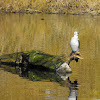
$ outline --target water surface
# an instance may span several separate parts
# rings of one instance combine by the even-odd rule
[[[0,38],[1,36],[0,43],[0,55],[8,54],[17,52],[34,50],[34,49],[42,51],[49,54],[56,55],[64,55],[69,56],[70,52],[71,52],[70,45],[70,40],[73,35],[73,32],[77,30],[80,31],[79,35],[80,43],[81,43],[80,47],[80,51],[84,59],[80,60],[77,64],[75,61],[72,61],[70,65],[73,73],[71,74],[70,79],[73,83],[73,81],[77,80],[80,85],[79,89],[77,92],[77,99],[80,100],[91,100],[100,99],[100,46],[100,16],[78,15],[64,15],[36,14],[1,14],[0,17]],[[18,76],[18,75],[5,71],[1,69],[0,72],[0,99],[5,100],[48,100],[46,99],[53,100],[67,100],[70,91],[67,85],[61,86],[58,82],[42,81],[37,81],[33,82]]]

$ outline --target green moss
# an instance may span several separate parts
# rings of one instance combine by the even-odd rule
[[[42,55],[37,55],[39,54],[35,55],[34,54],[29,56],[31,57],[29,58],[30,60],[29,61],[33,63],[38,63],[45,57]]]
[[[63,60],[58,57],[60,56],[55,56],[47,54],[44,53],[36,50],[28,52],[26,52],[16,53],[3,56],[0,57],[1,58],[1,62],[10,62],[8,63],[13,62],[15,62],[17,58],[20,58],[18,57],[22,56],[24,61],[27,62],[28,62],[34,66],[35,65],[43,66],[51,69],[55,69],[59,67],[64,61]]]
[[[16,74],[16,72],[15,68],[10,66],[11,67],[4,65],[0,66],[6,71],[10,72],[14,74]]]

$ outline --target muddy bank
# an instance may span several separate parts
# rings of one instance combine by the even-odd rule
[[[57,14],[84,14],[88,13],[94,15],[100,15],[100,2],[98,1],[94,2],[89,0],[88,1],[76,0],[70,0],[72,1],[68,0],[67,1],[65,0],[50,0],[52,1],[46,0],[24,0],[26,1],[22,0],[8,0],[10,1],[4,0],[6,1],[0,1],[0,12],[11,13],[32,13],[30,14],[37,13],[42,13]]]

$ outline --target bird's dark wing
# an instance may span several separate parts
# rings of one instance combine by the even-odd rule
[[[79,44],[78,48],[80,48],[80,41],[78,39]]]

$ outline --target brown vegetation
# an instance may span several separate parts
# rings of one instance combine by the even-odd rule
[[[3,12],[21,12],[32,13],[36,12],[51,13],[63,13],[67,14],[68,13],[77,14],[90,13],[94,15],[96,15],[100,14],[100,0],[51,0],[51,3],[50,0],[0,0],[0,10]]]

